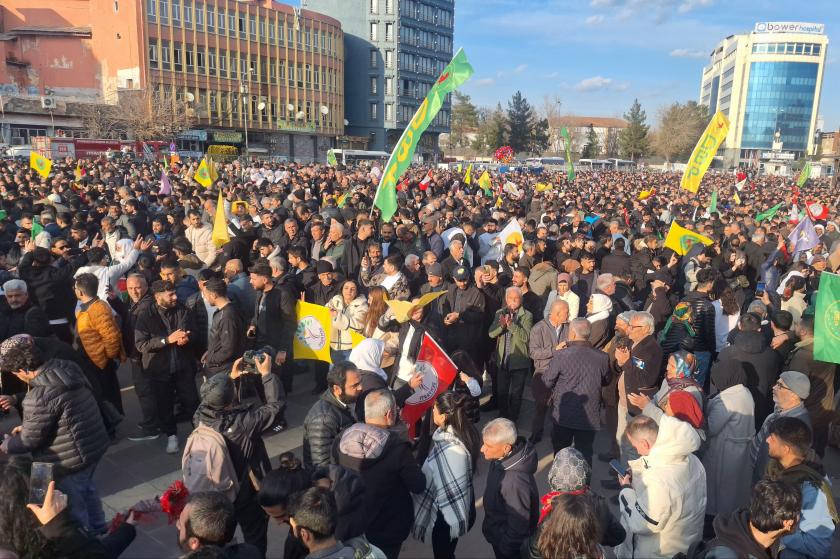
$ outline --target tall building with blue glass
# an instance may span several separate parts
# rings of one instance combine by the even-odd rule
[[[344,132],[349,136],[366,138],[368,149],[391,151],[437,78],[453,56],[454,0],[304,0],[305,7],[326,14],[341,22],[345,40],[345,117],[348,122]],[[450,131],[451,101],[448,97],[437,116],[422,137],[416,153],[428,161],[438,157],[438,135]]]
[[[709,64],[703,69],[700,93],[700,103],[707,106],[711,114],[721,110],[731,120],[730,130],[718,154],[723,157],[724,166],[760,166],[769,172],[785,172],[793,161],[815,152],[815,133],[828,40],[822,24],[790,22],[758,22],[751,33],[730,36],[721,41],[711,53]]]

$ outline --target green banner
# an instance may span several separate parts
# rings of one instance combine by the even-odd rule
[[[815,360],[833,363],[840,363],[840,276],[825,271],[820,274],[819,288],[816,299],[814,345],[813,351]]]
[[[798,187],[802,188],[805,184],[809,178],[811,173],[811,162],[807,161],[804,166],[798,178],[797,183]]]
[[[763,212],[758,213],[755,218],[759,223],[762,221],[772,219],[781,208],[784,203],[780,203],[775,206]]]
[[[390,221],[397,208],[396,186],[399,179],[409,166],[421,137],[441,108],[446,96],[469,79],[474,71],[462,49],[459,50],[433,86],[406,128],[391,155],[384,171],[374,199],[374,205],[382,211],[382,221]]]
[[[574,167],[571,156],[571,142],[569,133],[567,128],[563,127],[561,130],[561,134],[564,139],[566,157],[567,175],[567,181],[572,183],[575,179],[575,172]]]
[[[708,208],[708,212],[710,215],[714,213],[719,213],[717,209],[718,194],[718,190],[715,190],[712,194],[709,207]]]
[[[336,166],[337,164],[337,159],[335,153],[333,149],[329,149],[327,153],[327,163],[332,166]]]

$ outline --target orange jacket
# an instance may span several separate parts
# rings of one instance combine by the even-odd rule
[[[98,298],[86,304],[82,304],[76,314],[77,320],[77,331],[85,352],[90,359],[98,368],[103,369],[107,366],[109,359],[124,359],[122,344],[122,337],[111,308],[108,303]]]

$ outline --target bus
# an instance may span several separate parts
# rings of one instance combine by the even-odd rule
[[[334,149],[333,152],[335,155],[337,162],[347,166],[357,165],[361,162],[368,161],[377,161],[386,160],[390,157],[390,153],[382,151],[354,150],[343,149]]]
[[[630,171],[636,169],[636,164],[634,161],[615,158],[609,158],[608,161],[612,163],[614,169],[619,170],[628,170]]]
[[[530,167],[541,167],[547,170],[561,170],[565,169],[565,159],[561,157],[540,157],[536,158],[528,158],[525,163]]]
[[[609,160],[591,159],[581,159],[577,162],[577,166],[584,169],[597,170],[604,170],[614,168],[614,166]]]

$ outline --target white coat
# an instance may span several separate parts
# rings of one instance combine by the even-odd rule
[[[701,444],[701,438],[690,424],[664,414],[660,421],[657,439],[648,455],[629,462],[632,473],[632,486],[623,488],[619,495],[619,506],[622,516],[621,521],[627,532],[627,538],[623,544],[615,549],[618,558],[670,558],[679,553],[685,553],[691,544],[702,539],[706,501],[706,477],[702,462],[692,454]]]
[[[713,515],[733,512],[736,508],[747,505],[750,498],[752,471],[748,466],[751,462],[749,446],[755,432],[754,415],[754,401],[750,392],[742,383],[730,387],[708,400],[706,415],[708,423],[708,445],[702,460],[706,472],[707,486],[707,514]]]
[[[203,223],[201,227],[197,228],[190,226],[185,231],[185,236],[190,242],[194,252],[206,267],[210,267],[214,264],[217,255],[216,251],[216,247],[212,239],[212,227]]]

